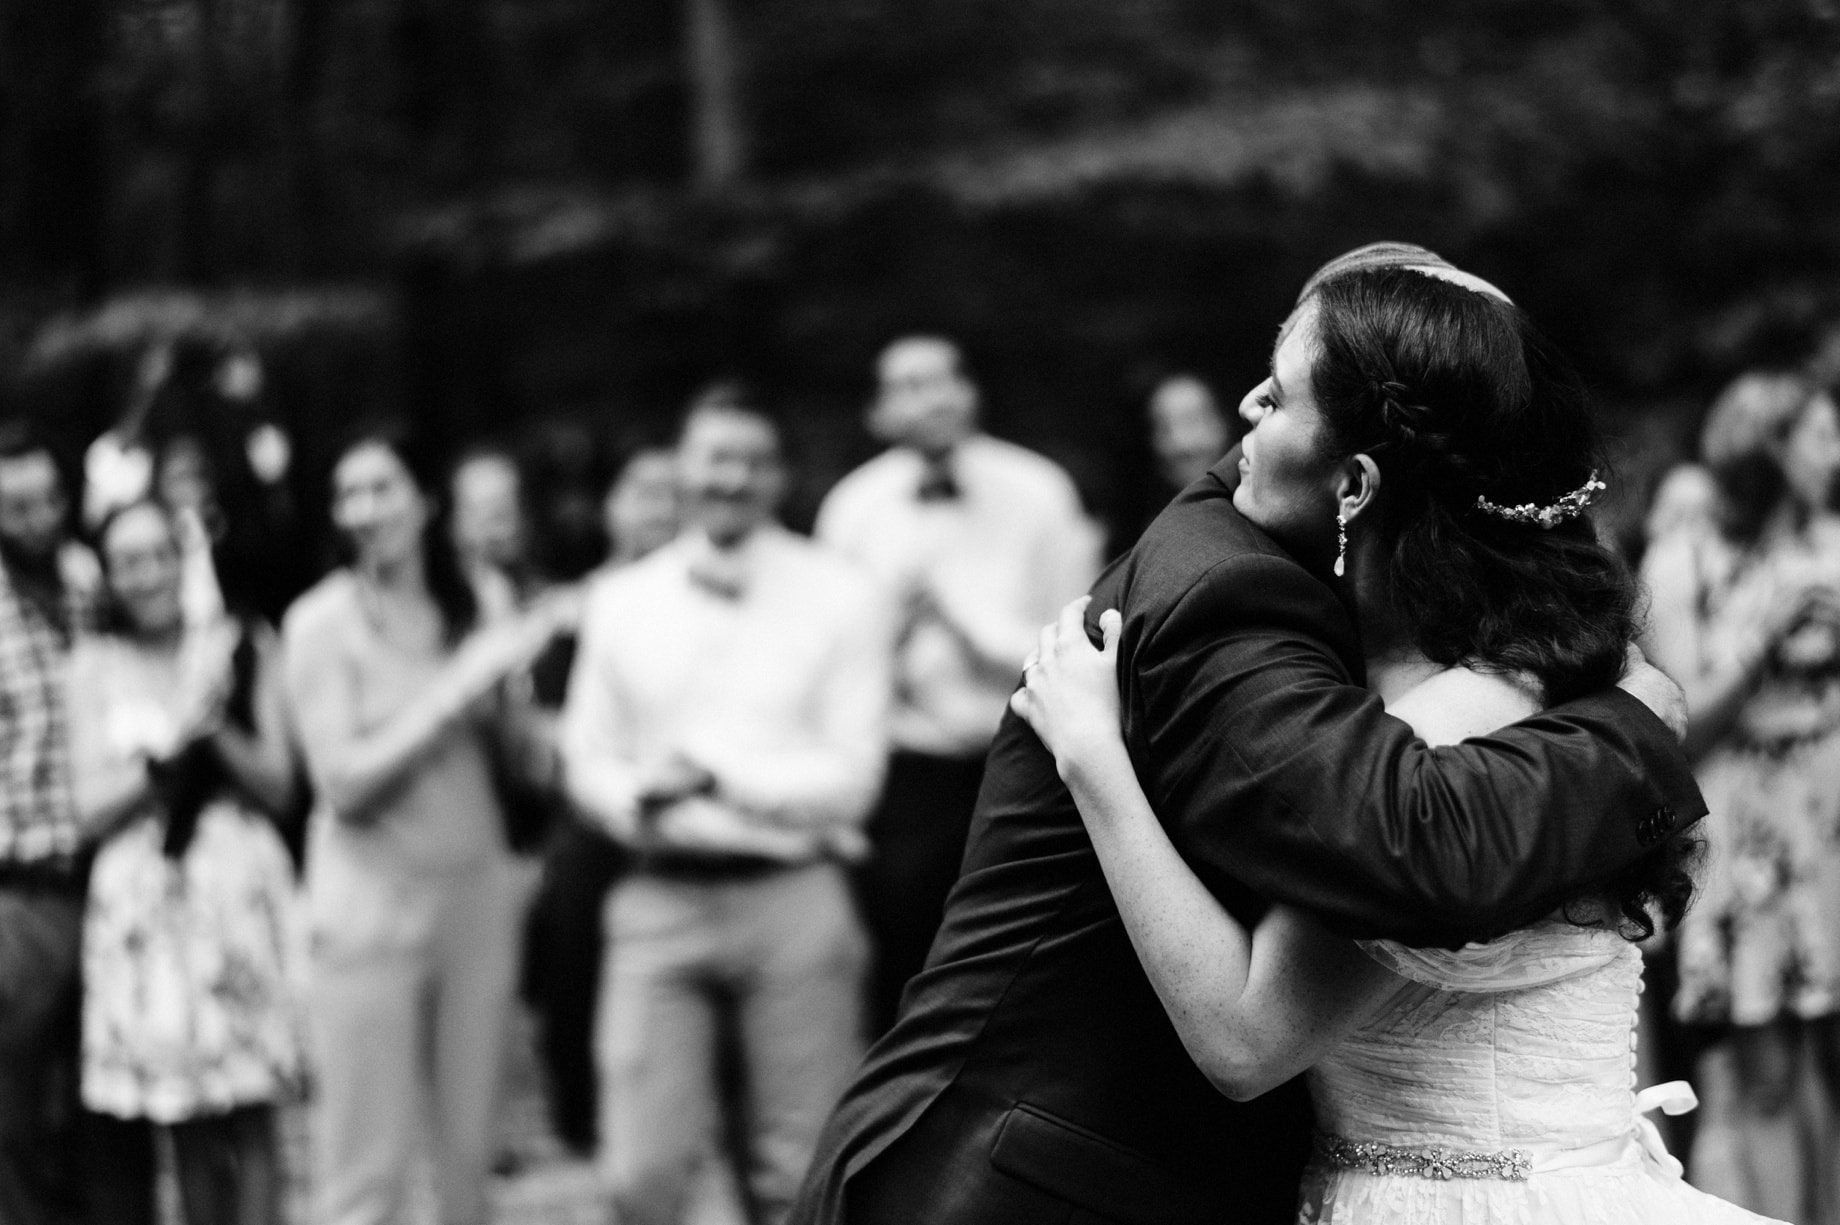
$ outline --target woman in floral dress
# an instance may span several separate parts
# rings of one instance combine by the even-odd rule
[[[1730,1025],[1736,1066],[1731,1102],[1710,1099],[1708,1114],[1728,1123],[1735,1161],[1728,1193],[1756,1210],[1800,1220],[1805,1183],[1799,1097],[1800,1047],[1812,1040],[1830,1094],[1840,1088],[1840,523],[1830,511],[1840,460],[1840,423],[1832,396],[1796,375],[1755,373],[1740,377],[1716,402],[1705,426],[1701,451],[1719,492],[1715,522],[1687,522],[1651,545],[1642,570],[1652,596],[1649,655],[1685,687],[1692,716],[1686,741],[1710,810],[1707,832],[1713,847],[1702,896],[1679,930],[1680,986],[1674,1009],[1682,1020]]]
[[[267,814],[285,806],[293,778],[272,638],[224,619],[188,626],[181,596],[183,566],[174,517],[162,504],[141,500],[114,513],[98,533],[110,602],[110,632],[79,642],[71,659],[70,735],[77,806],[101,845],[91,877],[84,933],[82,1098],[96,1115],[95,1215],[101,1225],[154,1219],[153,1132],[160,1125],[172,1132],[185,1219],[193,1225],[271,1225],[280,1218],[273,1102],[298,1069],[299,1051],[288,973],[294,888],[287,854]]]

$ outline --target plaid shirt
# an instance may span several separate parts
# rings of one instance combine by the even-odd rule
[[[95,559],[79,546],[69,545],[60,559],[65,573],[65,608],[68,631],[49,623],[41,611],[20,595],[4,565],[0,565],[0,863],[35,863],[70,855],[78,849],[79,831],[71,785],[66,708],[66,666],[72,634],[93,628],[97,582]]]

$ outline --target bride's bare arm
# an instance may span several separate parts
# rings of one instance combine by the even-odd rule
[[[1400,980],[1301,910],[1275,906],[1251,933],[1223,908],[1176,852],[1139,784],[1119,730],[1116,679],[1117,613],[1101,616],[1105,647],[1094,651],[1083,630],[1084,599],[1068,606],[1057,625],[1043,631],[1039,652],[1025,671],[1026,685],[1011,702],[1047,744],[1082,816],[1135,950],[1190,1056],[1220,1091],[1239,1100],[1259,1096],[1308,1068],[1374,1008]]]

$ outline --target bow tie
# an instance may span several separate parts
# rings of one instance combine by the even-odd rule
[[[962,489],[950,471],[943,469],[931,469],[923,477],[916,491],[918,500],[924,503],[947,501],[957,501],[962,499]]]

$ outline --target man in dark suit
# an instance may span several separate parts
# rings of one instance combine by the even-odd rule
[[[1231,506],[1237,451],[1179,496],[1133,551],[1098,580],[1090,611],[1121,610],[1120,669],[1126,740],[1144,786],[1178,849],[1233,915],[1251,926],[1272,898],[1311,909],[1345,934],[1453,946],[1520,927],[1621,868],[1705,809],[1672,730],[1641,700],[1622,689],[1559,707],[1484,739],[1431,751],[1362,687],[1362,653],[1351,615],[1334,594]],[[1220,1096],[1191,1063],[1138,963],[1071,798],[1036,735],[1012,713],[993,744],[961,875],[925,969],[909,985],[898,1024],[873,1050],[826,1128],[794,1225],[1216,1224],[1291,1221],[1310,1129],[1300,1081],[1243,1105]]]

